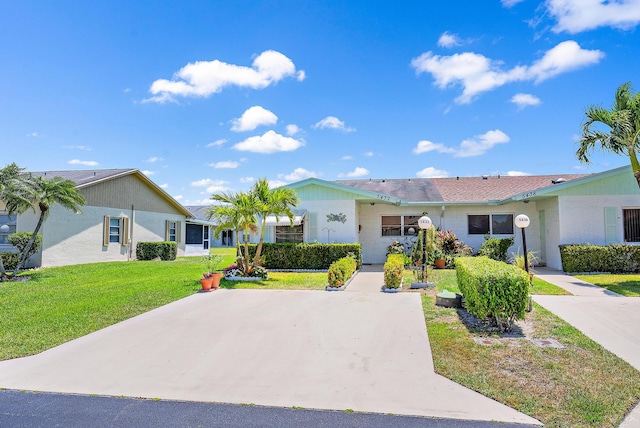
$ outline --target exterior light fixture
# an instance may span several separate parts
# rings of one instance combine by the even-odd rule
[[[423,278],[426,278],[426,230],[432,227],[432,220],[428,216],[424,215],[418,219],[418,225],[421,230],[422,229],[423,234],[422,251],[422,267],[423,273],[422,271]]]

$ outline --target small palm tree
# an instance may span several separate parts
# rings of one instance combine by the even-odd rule
[[[19,167],[17,164],[13,163],[0,169],[0,201],[3,201],[6,205],[6,201],[16,198],[20,198],[25,194],[29,176],[24,173],[24,168]],[[1,257],[0,258],[0,281],[9,279],[8,277]]]
[[[14,189],[13,191],[5,201],[7,210],[11,214],[17,213],[20,214],[30,209],[39,213],[38,221],[30,239],[20,255],[20,258],[16,267],[13,272],[12,276],[15,277],[26,261],[29,250],[32,246],[43,223],[50,213],[51,205],[58,204],[76,213],[80,212],[80,208],[84,203],[84,198],[76,191],[76,185],[73,181],[57,177],[50,179],[45,179],[39,176],[36,177],[28,176],[25,181],[26,185]]]
[[[239,192],[235,193],[229,192],[223,192],[212,195],[210,199],[224,205],[213,206],[209,208],[208,213],[210,219],[215,218],[222,221],[215,230],[217,238],[222,229],[232,226],[238,231],[242,231],[243,235],[244,249],[244,257],[242,257],[242,267],[244,272],[250,272],[248,241],[249,241],[249,234],[257,234],[256,220],[257,206],[257,199],[253,193]],[[239,242],[236,243],[239,253]]]
[[[633,93],[630,81],[617,88],[614,104],[610,110],[599,106],[589,106],[585,112],[586,120],[582,125],[582,133],[576,155],[579,161],[586,164],[590,163],[588,154],[598,144],[602,150],[629,157],[633,172],[639,187],[640,187],[640,163],[637,157],[637,153],[640,148],[640,93]],[[598,124],[604,125],[609,128],[609,132],[602,131],[594,127]]]
[[[281,216],[286,216],[289,220],[291,225],[293,225],[294,214],[292,210],[299,202],[297,195],[293,189],[282,187],[271,189],[266,178],[261,178],[254,185],[252,191],[255,194],[258,201],[258,213],[262,219],[260,238],[256,251],[253,263],[257,267],[260,263],[261,254],[266,226],[266,220],[269,215],[275,215],[277,222]]]

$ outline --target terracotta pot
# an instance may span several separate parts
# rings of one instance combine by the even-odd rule
[[[212,288],[217,290],[219,287],[222,276],[222,273],[218,272],[216,272],[209,275],[212,280]]]
[[[203,292],[204,291],[210,291],[212,286],[213,280],[213,278],[211,277],[207,277],[205,278],[201,278],[200,280]]]
[[[438,269],[443,269],[445,268],[446,260],[444,259],[436,259],[434,260],[435,268]]]

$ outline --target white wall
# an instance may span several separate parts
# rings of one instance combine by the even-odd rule
[[[184,255],[185,216],[136,211],[132,218],[132,210],[126,210],[89,206],[82,207],[82,214],[76,214],[58,206],[53,206],[50,214],[41,228],[43,239],[42,251],[38,256],[36,262],[42,266],[56,266],[106,261],[125,261],[135,258],[135,249],[137,242],[146,241],[163,241],[165,237],[165,220],[180,221],[182,226],[178,255]],[[132,227],[131,246],[112,243],[107,246],[103,246],[103,220],[105,215],[116,217],[129,217]],[[37,217],[31,213],[26,213],[19,218],[19,230],[32,231],[35,227]]]
[[[308,210],[307,225],[305,228],[305,241],[314,241],[309,230],[312,226],[310,221],[311,213],[315,213],[317,221],[316,228],[316,240],[321,243],[353,243],[358,242],[357,225],[358,227],[358,218],[356,210],[356,202],[353,200],[328,200],[323,201],[306,201],[298,207]],[[343,214],[347,217],[345,223],[338,221],[328,221],[327,214]]]
[[[477,251],[484,241],[484,235],[468,235],[468,214],[511,214],[515,216],[519,214],[527,214],[532,221],[526,231],[528,251],[538,251],[540,232],[536,204],[532,202],[527,204],[518,202],[500,206],[446,206],[443,212],[441,206],[417,207],[396,206],[379,203],[372,205],[365,203],[360,205],[360,223],[362,227],[360,234],[360,241],[363,246],[363,263],[384,263],[386,256],[386,247],[392,243],[394,239],[403,242],[405,237],[390,237],[381,235],[381,219],[383,215],[421,215],[425,210],[436,227],[453,231],[459,239]],[[521,232],[514,225],[514,235],[496,235],[496,237],[504,237],[513,236],[515,242],[509,251],[514,252],[522,248]]]

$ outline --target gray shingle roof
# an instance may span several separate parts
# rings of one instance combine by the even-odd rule
[[[98,169],[94,170],[70,170],[48,171],[39,171],[31,172],[32,175],[37,176],[42,176],[46,178],[52,178],[58,176],[64,179],[68,179],[76,183],[77,186],[83,186],[95,182],[115,177],[115,176],[124,175],[137,171],[134,169]]]
[[[551,186],[556,179],[564,178],[567,182],[582,177],[586,174],[560,174],[558,175],[515,176],[460,177],[442,178],[383,179],[347,180],[335,180],[336,183],[347,186],[395,197],[407,202],[419,202],[478,203],[505,199],[518,194]]]

